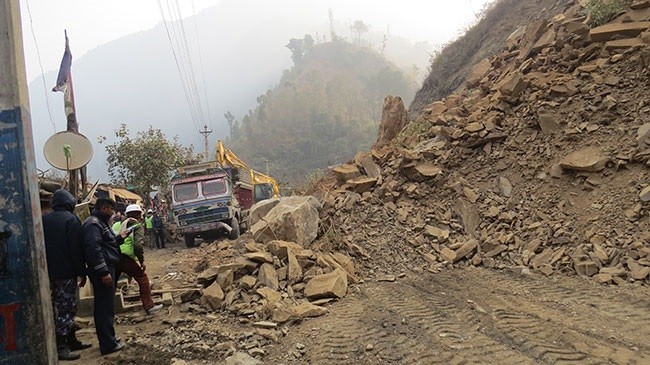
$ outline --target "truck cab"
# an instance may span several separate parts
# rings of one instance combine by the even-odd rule
[[[193,247],[195,238],[213,239],[226,233],[230,239],[236,239],[240,234],[240,225],[243,220],[242,213],[242,207],[238,195],[245,199],[245,195],[238,191],[243,187],[237,182],[233,183],[232,172],[221,167],[218,162],[214,161],[201,164],[181,167],[175,173],[171,181],[172,211],[177,227],[177,232],[183,236],[187,247]]]

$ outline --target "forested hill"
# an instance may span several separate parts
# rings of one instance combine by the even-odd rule
[[[294,184],[303,183],[318,170],[353,157],[357,151],[368,150],[376,138],[384,96],[389,95],[401,96],[407,105],[412,99],[417,86],[414,80],[388,61],[377,51],[341,40],[314,45],[310,35],[302,39],[292,39],[289,45],[295,65],[291,70],[285,71],[278,85],[257,99],[258,106],[242,118],[226,114],[230,127],[229,147],[260,171],[265,171],[268,163],[270,173],[281,181]]]

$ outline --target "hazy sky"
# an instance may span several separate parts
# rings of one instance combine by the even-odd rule
[[[63,29],[68,30],[73,57],[77,59],[96,47],[129,34],[149,29],[162,21],[158,0],[20,0],[23,23],[23,30],[28,82],[41,74],[37,53],[37,44],[44,72],[58,69],[64,46]],[[405,37],[417,41],[426,41],[433,44],[441,43],[457,35],[459,31],[474,20],[476,15],[489,0],[351,0],[303,0],[313,2],[313,14],[295,14],[308,19],[319,18],[319,22],[326,23],[328,19],[328,10],[332,8],[336,21],[351,23],[358,18],[371,25],[372,29],[382,31],[389,27],[392,35]],[[192,16],[193,8],[197,12],[217,4],[221,0],[177,0],[183,17]],[[291,13],[290,0],[266,0],[263,5],[276,7],[287,6],[287,12]],[[175,5],[176,1],[160,0],[164,7],[168,2]]]

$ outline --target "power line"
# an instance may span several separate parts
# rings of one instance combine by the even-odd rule
[[[202,79],[205,102],[208,115],[208,122],[210,125],[212,120],[206,84],[205,75],[202,59],[202,50],[200,44],[200,39],[198,29],[197,20],[197,16],[194,4],[194,0],[191,0],[192,9],[194,20],[194,24],[198,50],[200,71]]]
[[[188,89],[186,80],[183,73],[183,69],[175,48],[167,21],[161,1],[162,0],[158,0],[158,3],[166,33],[172,50],[173,55],[181,81],[181,86],[182,84],[184,94],[187,102],[190,113],[191,118],[198,132],[200,132],[198,117],[196,114],[196,109],[193,105],[191,97]],[[169,3],[166,4],[169,10]],[[170,16],[171,18],[171,11]],[[173,21],[172,26],[173,28]]]
[[[174,0],[176,6],[176,10],[178,15],[178,20],[180,28],[180,33],[182,38],[179,38],[180,42],[184,49],[188,64],[187,69],[189,70],[190,84],[191,90],[198,109],[199,116],[201,120],[205,120],[201,103],[201,100],[196,81],[193,64],[185,30],[184,23],[178,0]]]
[[[30,7],[29,0],[25,0],[29,18],[30,20],[30,28],[34,42],[38,61],[41,73],[41,76],[43,83],[46,105],[50,121],[53,127],[53,132],[56,133],[56,125],[53,118],[48,93],[49,89],[48,89],[44,74],[44,70],[42,64],[40,53],[40,51],[34,30],[33,25],[33,21]]]

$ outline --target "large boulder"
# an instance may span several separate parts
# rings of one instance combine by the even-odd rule
[[[388,144],[392,140],[399,134],[404,127],[408,124],[409,120],[408,112],[401,98],[399,97],[388,95],[384,100],[381,120],[378,133],[378,138],[375,145],[377,147]]]
[[[280,240],[294,242],[306,248],[316,238],[320,219],[319,216],[320,203],[312,196],[281,197],[279,203],[273,208],[268,213],[263,219],[254,224],[251,228],[251,232],[255,240],[262,243],[267,243],[273,240]]]
[[[270,210],[271,210],[280,202],[280,198],[273,198],[271,199],[267,199],[259,202],[253,205],[250,210],[250,226],[252,226],[266,216]]]

